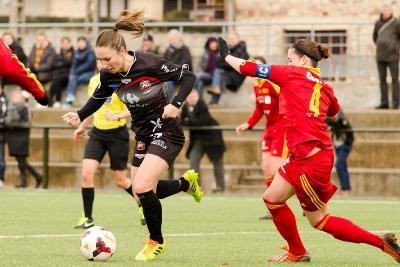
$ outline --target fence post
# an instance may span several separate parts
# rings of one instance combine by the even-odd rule
[[[44,126],[43,131],[43,173],[43,177],[44,179],[43,184],[43,188],[48,189],[49,171],[49,128]]]

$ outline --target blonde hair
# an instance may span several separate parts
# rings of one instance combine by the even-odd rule
[[[98,37],[96,41],[96,47],[110,47],[116,50],[120,50],[122,47],[126,49],[126,44],[124,38],[117,30],[124,30],[130,32],[135,38],[139,37],[143,34],[144,30],[144,14],[143,10],[137,10],[131,11],[123,10],[120,14],[118,19],[114,25],[114,28],[111,30],[106,30],[101,33]]]

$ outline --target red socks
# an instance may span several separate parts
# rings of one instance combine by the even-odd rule
[[[323,218],[320,222],[315,225],[314,228],[326,232],[330,234],[337,239],[344,241],[356,243],[363,243],[371,245],[381,249],[383,249],[384,244],[380,237],[359,227],[348,220],[343,218],[332,216],[328,214],[327,216]]]
[[[286,203],[275,203],[269,202],[264,199],[265,204],[269,210],[272,216],[274,224],[281,235],[288,243],[289,247],[289,252],[297,256],[306,254],[306,250],[301,241],[297,228],[296,220],[294,215],[290,208],[288,207]]]

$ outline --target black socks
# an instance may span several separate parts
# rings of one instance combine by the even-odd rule
[[[128,188],[124,190],[133,197],[134,197],[132,189],[132,185]]]
[[[163,240],[161,228],[162,220],[162,208],[161,203],[156,194],[152,190],[144,193],[137,193],[143,208],[143,213],[146,220],[147,225],[150,235],[150,239],[155,241],[163,245]]]
[[[159,199],[162,199],[183,191],[187,191],[189,187],[189,184],[185,179],[181,178],[178,180],[159,180],[157,184],[156,194]]]
[[[84,209],[84,213],[86,218],[92,219],[92,213],[94,197],[95,192],[94,188],[82,188],[82,194]]]

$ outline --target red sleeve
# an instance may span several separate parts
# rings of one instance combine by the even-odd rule
[[[31,93],[36,99],[43,99],[46,95],[45,90],[34,74],[30,72],[29,68],[26,68],[23,63],[19,61],[16,55],[12,54],[10,49],[6,45],[0,37],[0,62],[3,62],[0,65],[0,76],[4,77],[11,81],[20,86]]]
[[[327,113],[327,117],[333,117],[339,112],[340,108],[340,106],[337,99],[333,94],[333,89],[332,91],[332,96],[331,98],[332,100],[328,108]]]
[[[292,66],[284,65],[271,65],[270,69],[269,80],[274,83],[280,87],[288,80],[289,76],[293,69],[293,67]]]
[[[250,128],[253,128],[258,122],[262,117],[263,115],[263,110],[261,105],[256,99],[255,107],[252,114],[249,117],[247,121],[248,125],[249,123]],[[257,95],[256,96],[257,98]]]

